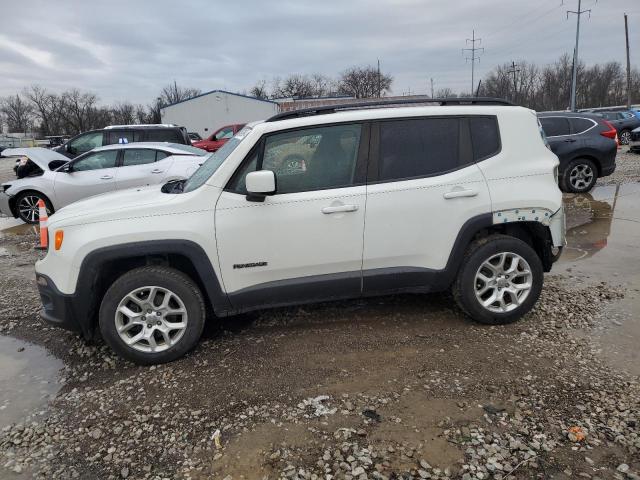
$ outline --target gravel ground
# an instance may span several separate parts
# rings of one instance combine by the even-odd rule
[[[120,360],[101,344],[89,345],[70,333],[43,326],[38,319],[39,301],[33,280],[34,238],[28,234],[0,238],[6,254],[0,257],[0,332],[44,346],[64,361],[59,394],[46,409],[0,431],[0,478],[103,478],[114,479],[215,478],[364,479],[453,478],[469,479],[546,478],[640,479],[640,379],[603,362],[591,337],[595,331],[611,328],[610,308],[628,294],[629,285],[621,286],[613,278],[587,279],[564,273],[547,275],[542,297],[534,310],[517,324],[499,327],[480,326],[465,319],[448,295],[402,296],[267,311],[226,320],[222,325],[209,327],[200,346],[183,360],[157,367],[141,368]],[[640,181],[640,155],[619,154],[617,174],[599,183]]]

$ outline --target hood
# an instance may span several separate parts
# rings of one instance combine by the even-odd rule
[[[161,191],[162,185],[154,185],[150,186],[134,188],[106,193],[90,197],[73,203],[55,212],[49,219],[49,224],[58,224],[62,222],[66,225],[80,224],[115,220],[120,219],[153,215],[159,214],[161,206],[176,200],[179,195],[163,193]],[[148,208],[154,206],[159,208]]]
[[[52,150],[40,147],[31,147],[27,148],[9,148],[2,151],[2,156],[6,157],[9,156],[24,156],[28,158],[44,171],[51,170],[49,167],[49,163],[55,160],[67,162],[71,161],[63,155]],[[57,165],[58,168],[61,165]]]

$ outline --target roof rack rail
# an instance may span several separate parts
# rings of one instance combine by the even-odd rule
[[[130,127],[139,128],[147,128],[168,127],[175,127],[178,125],[172,124],[127,124],[125,125],[109,125],[104,127],[104,129],[125,128],[132,128]]]
[[[339,110],[350,110],[397,105],[423,104],[436,103],[441,106],[462,105],[481,105],[514,106],[511,102],[503,99],[490,97],[454,97],[450,98],[427,98],[415,99],[417,98],[394,100],[380,100],[368,102],[352,103],[329,105],[308,108],[283,112],[275,115],[265,120],[268,122],[300,117],[334,113]]]

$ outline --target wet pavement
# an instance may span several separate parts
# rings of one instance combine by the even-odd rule
[[[632,374],[640,375],[640,281],[640,183],[624,183],[626,184],[596,187],[590,194],[565,195],[565,204],[567,211],[567,246],[554,270],[574,278],[578,281],[593,283],[595,289],[600,281],[621,285],[627,290],[625,298],[608,306],[606,310],[607,325],[603,329],[597,330],[592,338],[601,349],[600,354],[613,367],[624,369]]]
[[[0,336],[0,430],[8,425],[24,421],[28,415],[44,415],[47,402],[54,398],[60,387],[58,380],[58,374],[63,365],[61,361],[50,355],[44,348],[9,337]]]

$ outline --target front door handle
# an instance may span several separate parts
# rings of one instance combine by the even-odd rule
[[[156,174],[163,173],[164,170],[159,169],[155,169],[151,171],[151,173]]]
[[[113,178],[113,176],[111,175],[104,175],[99,178],[102,180],[108,180]]]
[[[577,141],[574,139],[565,139],[564,141],[568,143],[572,143]]]
[[[323,214],[329,214],[345,212],[354,212],[358,210],[358,206],[356,205],[340,205],[338,206],[331,206],[322,208],[321,210]]]
[[[471,189],[465,189],[457,187],[448,192],[444,193],[443,196],[446,199],[450,199],[464,197],[474,197],[478,195],[478,191]]]

